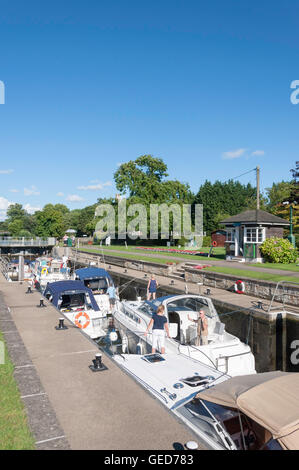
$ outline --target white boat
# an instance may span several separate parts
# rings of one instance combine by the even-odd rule
[[[34,282],[37,287],[42,291],[46,288],[47,284],[60,281],[69,280],[70,278],[70,269],[65,264],[62,259],[42,258],[38,258],[34,265]]]
[[[239,338],[225,331],[225,325],[221,322],[211,299],[207,297],[196,295],[176,295],[159,298],[153,301],[124,301],[120,303],[113,313],[117,327],[128,346],[128,352],[134,353],[141,348],[141,352],[151,352],[152,340],[152,335],[144,336],[147,327],[153,315],[161,304],[165,306],[165,315],[168,320],[171,338],[165,338],[166,352],[183,355],[191,359],[196,359],[210,366],[223,373],[228,373],[230,376],[256,374],[254,357],[249,346],[241,342]],[[204,310],[208,323],[208,345],[196,346],[197,332],[197,327],[194,322],[189,320],[188,316],[196,318],[198,310]]]
[[[104,335],[107,328],[107,312],[100,309],[96,302],[91,290],[85,286],[83,282],[79,281],[68,280],[48,284],[45,290],[44,295],[60,312],[76,326],[92,339],[98,338]]]

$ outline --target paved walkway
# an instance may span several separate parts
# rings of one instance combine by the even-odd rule
[[[123,372],[111,359],[105,356],[103,361],[109,370],[102,373],[93,374],[88,367],[98,350],[94,343],[82,334],[80,330],[67,323],[69,327],[68,331],[58,332],[53,328],[58,324],[59,313],[50,305],[43,309],[38,308],[40,294],[26,294],[27,284],[8,283],[0,278],[0,287],[5,303],[10,309],[11,320],[5,307],[0,316],[2,330],[6,324],[6,338],[10,335],[10,351],[14,352],[12,359],[18,367],[27,372],[27,389],[21,393],[28,411],[30,424],[40,448],[68,448],[79,450],[163,450],[172,450],[174,443],[184,444],[190,440],[198,440],[188,428],[172,416],[165,408],[130,377]],[[58,423],[50,424],[47,415],[51,415],[50,406],[54,409]],[[29,370],[35,371],[40,381],[40,385],[36,386],[36,377],[30,377]],[[13,323],[7,326],[12,319],[18,331],[13,330]],[[21,345],[20,337],[26,349]],[[7,329],[11,329],[11,335]]]
[[[298,272],[285,270],[281,270],[273,268],[268,268],[253,266],[248,263],[233,262],[224,260],[222,261],[207,257],[205,262],[201,257],[194,256],[194,260],[189,258],[177,257],[173,256],[154,253],[143,252],[143,250],[136,252],[130,250],[126,251],[107,249],[106,248],[103,250],[98,250],[97,252],[105,255],[107,252],[107,255],[113,256],[113,254],[122,254],[124,259],[128,255],[133,255],[137,256],[139,255],[143,257],[164,259],[171,261],[176,261],[184,263],[188,263],[207,264],[215,266],[238,269],[246,271],[255,271],[262,272],[270,274],[277,274],[283,276],[299,277],[299,265],[298,268]],[[82,247],[79,249],[84,250]]]

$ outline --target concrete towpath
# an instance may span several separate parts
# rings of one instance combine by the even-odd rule
[[[0,325],[16,368],[15,374],[29,417],[29,423],[36,439],[38,449],[62,449],[69,448],[79,450],[170,450],[174,448],[174,442],[184,444],[190,440],[197,440],[194,434],[171,414],[138,384],[121,370],[110,358],[103,356],[103,362],[109,368],[105,372],[93,374],[88,367],[98,350],[97,346],[79,330],[66,321],[69,327],[67,331],[57,331],[53,328],[58,324],[59,312],[50,305],[43,309],[37,307],[41,296],[37,293],[26,294],[27,284],[9,283],[0,278],[0,290],[3,299],[0,303]],[[21,381],[18,374],[23,374]]]

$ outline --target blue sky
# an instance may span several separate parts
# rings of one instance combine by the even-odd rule
[[[119,164],[147,153],[163,158],[168,165],[170,178],[188,182],[194,192],[207,179],[224,181],[261,165],[261,189],[283,179],[288,180],[298,157],[299,139],[299,107],[290,103],[291,82],[299,78],[299,3],[292,1],[218,0],[211,2],[196,0],[108,1],[94,0],[80,1],[0,0],[0,79],[5,85],[5,104],[0,106],[0,214],[3,218],[8,202],[20,202],[31,211],[48,203],[65,203],[71,208],[80,208],[96,202],[97,198],[115,195],[113,175]],[[244,183],[256,181],[253,172],[239,179]]]

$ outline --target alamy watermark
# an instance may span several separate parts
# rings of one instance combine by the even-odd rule
[[[5,353],[4,342],[0,341],[0,365],[4,365],[5,363]]]
[[[292,365],[299,365],[299,340],[295,340],[291,343],[290,347],[293,351],[294,350],[290,357],[290,361]]]
[[[290,88],[295,90],[291,93],[290,97],[290,100],[292,104],[297,105],[299,102],[299,80],[293,80],[291,83]]]
[[[0,105],[3,104],[5,104],[5,86],[4,82],[0,80]]]
[[[98,239],[103,239],[107,238],[123,240],[127,238],[134,240],[138,238],[145,240],[169,239],[178,240],[183,237],[189,241],[193,241],[194,245],[201,247],[203,238],[203,207],[200,203],[192,207],[191,204],[151,204],[148,206],[141,204],[131,204],[127,205],[127,199],[118,200],[118,206],[115,211],[115,206],[108,204],[102,204],[98,205],[95,212],[95,216],[100,218],[96,225],[95,234]]]

